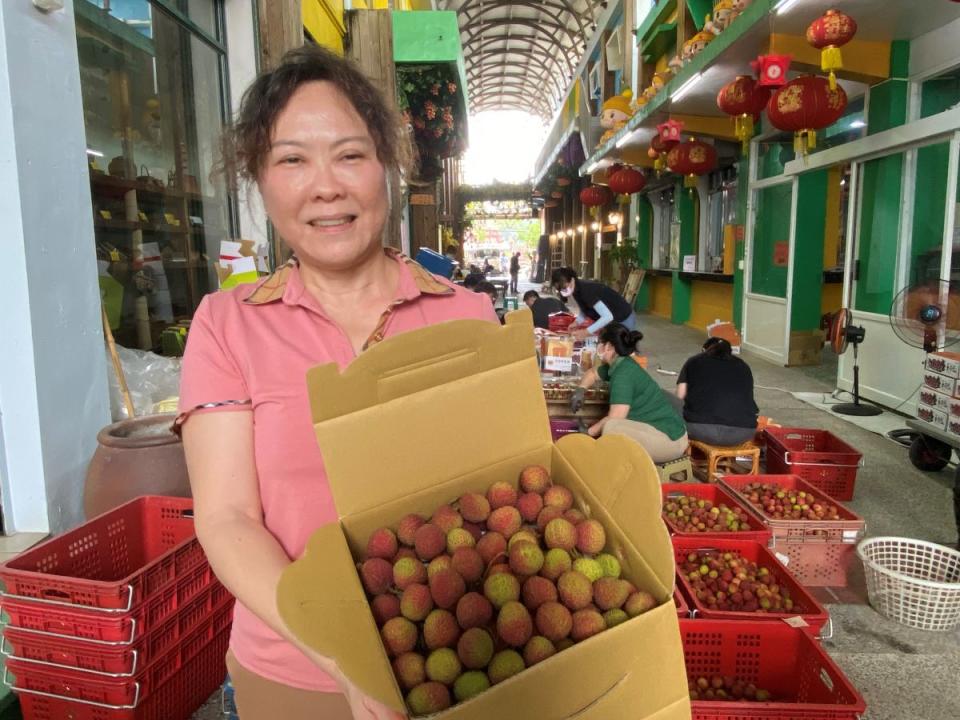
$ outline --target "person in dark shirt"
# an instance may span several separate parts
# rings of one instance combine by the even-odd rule
[[[518,293],[518,280],[520,268],[520,253],[516,252],[510,259],[509,269],[510,279],[510,293]]]
[[[549,329],[549,315],[559,312],[565,312],[568,308],[559,300],[552,297],[541,297],[537,291],[533,290],[528,290],[523,297],[523,301],[531,310],[533,314],[533,321],[535,326],[544,329]]]
[[[758,409],[753,396],[753,375],[747,363],[733,355],[730,343],[723,338],[711,337],[705,342],[701,353],[688,359],[680,371],[677,382],[677,397],[683,401],[683,415],[686,422],[690,439],[720,446],[735,446],[752,439],[756,432]]]
[[[554,271],[550,281],[562,297],[574,297],[582,315],[577,320],[579,325],[589,318],[590,322],[587,327],[573,330],[572,335],[579,340],[598,333],[601,329],[615,322],[620,324],[632,331],[637,329],[637,318],[630,304],[616,291],[600,282],[581,280],[572,268],[564,267]]]
[[[474,290],[480,283],[485,281],[484,275],[480,272],[471,271],[471,272],[467,274],[463,282],[463,287],[467,289]]]

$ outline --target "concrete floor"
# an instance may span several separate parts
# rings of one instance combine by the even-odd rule
[[[868,720],[943,720],[960,717],[960,632],[930,633],[911,629],[885,619],[867,606],[862,582],[840,595],[821,594],[833,618],[834,637],[824,645],[868,703]],[[924,473],[912,468],[905,449],[887,439],[871,433],[793,398],[788,392],[756,388],[756,399],[762,413],[783,425],[824,428],[843,438],[864,453],[866,464],[858,473],[856,499],[847,505],[866,519],[868,535],[900,535],[948,544],[958,539],[952,513],[953,467],[938,473]],[[665,387],[673,387],[676,378],[655,373],[656,366],[677,372],[685,359],[698,351],[704,334],[648,315],[641,322],[651,375]],[[822,367],[786,369],[744,354],[753,369],[756,385],[793,391],[830,393],[834,389],[835,365],[828,360]],[[194,716],[194,720],[222,719],[218,695]]]

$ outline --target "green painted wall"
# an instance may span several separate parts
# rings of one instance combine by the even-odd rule
[[[757,208],[753,240],[752,272],[750,292],[775,297],[785,298],[787,286],[787,265],[774,265],[775,252],[780,244],[789,243],[789,233],[792,193],[792,183],[788,182],[783,184],[758,190],[756,197]],[[819,247],[822,255],[822,243]]]
[[[890,78],[876,85],[871,86],[867,130],[868,134],[872,134],[905,124],[907,117],[907,105],[910,41],[899,40],[891,43],[890,70]]]
[[[651,264],[651,244],[653,215],[652,214],[652,207],[646,195],[635,194],[631,206],[634,217],[640,219],[636,221],[637,253],[637,258],[643,268],[649,268]],[[634,306],[638,310],[648,310],[650,305],[650,290],[651,278],[645,278],[639,289]]]
[[[821,295],[823,275],[824,238],[826,217],[828,169],[801,174],[798,179],[797,198],[798,207],[792,271],[793,280],[790,325],[792,331],[809,331],[818,329],[820,324]]]
[[[677,185],[675,193],[678,217],[681,225],[680,244],[680,264],[682,268],[683,256],[695,254],[699,225],[699,197],[695,190],[684,188],[682,182]],[[671,314],[672,323],[681,324],[686,323],[691,317],[691,305],[692,285],[691,281],[680,277],[678,272],[673,273],[673,290]]]

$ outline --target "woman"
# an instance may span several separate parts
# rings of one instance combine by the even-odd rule
[[[683,413],[690,439],[718,446],[735,446],[752,439],[756,433],[758,409],[753,397],[753,375],[747,363],[733,355],[730,343],[723,338],[711,337],[703,344],[701,353],[688,359],[680,371],[677,383],[677,397],[683,401]]]
[[[342,370],[362,351],[391,335],[459,317],[497,321],[488,299],[439,279],[383,245],[390,208],[390,187],[408,166],[409,147],[399,119],[363,74],[347,61],[319,47],[305,47],[286,54],[279,67],[257,78],[244,96],[235,128],[227,138],[225,155],[245,181],[256,183],[273,226],[295,253],[295,259],[261,282],[205,297],[193,320],[183,365],[180,405],[183,441],[194,498],[197,535],[216,574],[237,599],[228,663],[241,720],[259,720],[279,714],[286,720],[400,717],[373,700],[362,695],[331,660],[300,646],[279,615],[275,596],[281,572],[302,552],[314,529],[338,519],[312,426],[304,373],[314,365],[336,362]]]
[[[674,409],[659,386],[634,359],[637,345],[644,335],[638,331],[632,331],[618,323],[611,323],[601,330],[598,339],[597,351],[603,364],[598,368],[592,368],[585,373],[571,401],[571,408],[576,412],[582,407],[585,391],[596,383],[598,378],[610,382],[610,405],[608,415],[590,427],[587,433],[594,437],[613,434],[627,436],[642,445],[656,464],[682,457],[688,445],[687,433],[683,421]]]
[[[572,268],[564,267],[554,271],[551,278],[551,283],[561,296],[566,298],[573,297],[580,309],[580,315],[577,319],[577,324],[582,324],[587,318],[591,321],[586,328],[575,329],[571,333],[575,339],[582,340],[591,335],[595,335],[602,329],[615,322],[621,324],[629,330],[635,330],[637,326],[637,318],[630,304],[617,292],[600,282],[581,280]]]

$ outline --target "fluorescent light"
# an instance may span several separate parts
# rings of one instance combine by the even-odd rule
[[[675,91],[671,96],[671,100],[675,102],[678,101],[690,91],[693,87],[702,77],[702,72],[697,72]]]
[[[88,148],[86,151],[86,154],[91,156],[98,157],[104,157],[104,153],[94,150]]]
[[[600,163],[600,161],[596,161],[588,167],[587,172],[587,174],[591,174],[599,167]]]
[[[866,122],[861,119],[856,119],[851,122],[849,126],[852,129],[860,129],[866,127]]]
[[[616,142],[616,148],[619,149],[628,144],[632,137],[634,132],[630,132]]]
[[[776,6],[775,11],[778,14],[782,14],[786,12],[794,6],[800,1],[798,0],[781,0],[781,2]]]

